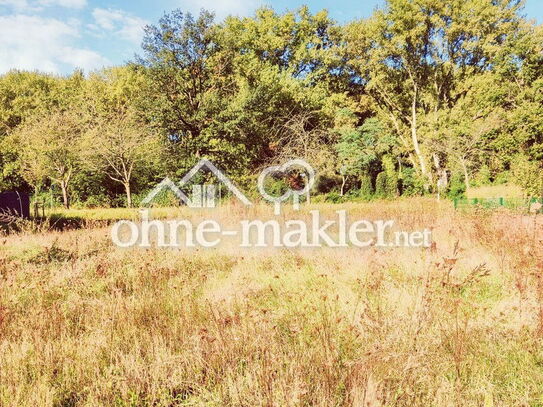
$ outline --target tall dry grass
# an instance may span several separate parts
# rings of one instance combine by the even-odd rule
[[[408,200],[397,203],[347,205],[352,216],[369,219],[394,219],[407,231],[431,226],[435,244],[429,249],[394,249],[244,250],[229,246],[211,250],[120,250],[111,245],[108,228],[12,235],[0,238],[0,406],[439,406],[543,406],[543,276],[542,225],[537,219],[504,212],[457,213],[447,204],[424,200]],[[243,216],[263,215],[266,209],[223,208],[216,216],[227,223]],[[339,207],[322,204],[319,209],[330,214]],[[283,217],[297,216],[287,211]]]

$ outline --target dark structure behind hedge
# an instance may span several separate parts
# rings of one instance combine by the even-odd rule
[[[7,213],[24,217],[25,218],[30,218],[30,202],[29,195],[25,193],[15,192],[6,192],[4,193],[0,193],[0,213]]]

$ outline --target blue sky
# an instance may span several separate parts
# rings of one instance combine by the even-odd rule
[[[135,52],[139,52],[143,26],[157,21],[163,13],[176,8],[196,13],[202,8],[215,11],[219,19],[230,14],[239,15],[251,15],[258,6],[270,5],[279,11],[295,8],[306,3],[314,12],[326,7],[334,19],[341,22],[360,17],[368,16],[383,0],[324,0],[302,1],[274,0],[125,0],[0,0],[0,73],[16,68],[66,74],[77,68],[82,68],[87,71],[121,63],[131,59]],[[528,0],[525,12],[528,17],[543,22],[543,6],[540,0]]]

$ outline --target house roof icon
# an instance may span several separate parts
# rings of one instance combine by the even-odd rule
[[[248,198],[234,184],[231,180],[210,161],[206,159],[201,159],[176,185],[168,176],[160,182],[145,198],[142,202],[142,206],[150,204],[159,193],[166,189],[168,189],[174,193],[180,200],[189,206],[194,207],[199,207],[180,189],[185,185],[203,168],[205,168],[213,174],[220,181],[226,186],[229,191],[245,205],[248,206],[252,205]]]

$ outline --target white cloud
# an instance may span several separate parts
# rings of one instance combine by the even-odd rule
[[[124,11],[120,10],[97,8],[93,10],[92,14],[94,18],[95,24],[89,26],[95,30],[100,29],[117,35],[122,39],[132,42],[136,44],[140,43],[143,35],[143,27],[148,24],[147,21],[141,18],[130,14]]]
[[[30,8],[30,6],[27,0],[0,0],[0,6],[4,6],[11,7],[18,10],[21,10]]]
[[[86,6],[87,2],[86,0],[38,0],[38,4],[46,6],[57,6],[69,8],[82,8]]]
[[[72,41],[79,36],[78,26],[74,22],[68,23],[56,19],[17,14],[9,16],[0,16],[0,62],[0,72],[5,72],[11,69],[38,70],[57,73],[65,71],[67,69],[82,68],[86,70],[96,69],[109,64],[108,60],[94,51],[75,47]]]

